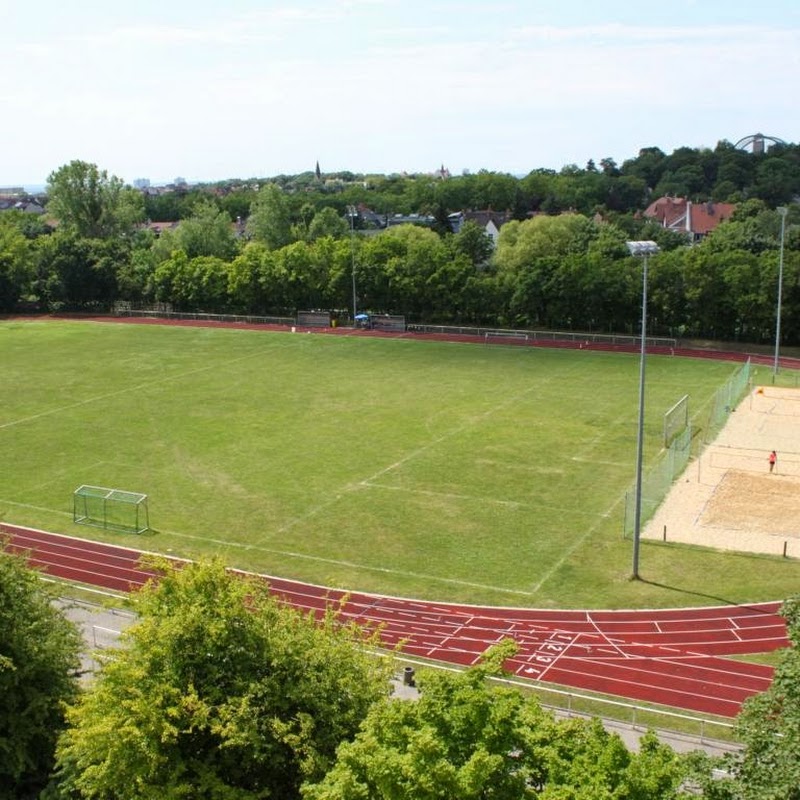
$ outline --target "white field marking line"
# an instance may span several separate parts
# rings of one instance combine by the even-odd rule
[[[350,493],[362,488],[369,488],[369,484],[391,471],[416,458],[443,442],[477,426],[479,422],[489,417],[505,407],[513,406],[522,398],[539,387],[532,387],[489,409],[475,419],[465,423],[423,445],[407,454],[395,462],[363,479],[345,486],[327,500],[311,508],[305,513],[289,521],[277,529],[277,533],[285,533],[298,524],[311,518],[338,502],[341,498],[343,493]]]
[[[488,409],[476,418],[438,437],[393,463],[359,482],[359,485],[368,487],[380,477],[414,459],[446,440],[459,435],[465,431],[475,427],[481,422],[505,408],[513,406],[524,397],[541,388],[537,386],[525,390],[497,405]],[[546,383],[552,382],[553,379],[547,379]],[[573,371],[579,371],[576,367]]]
[[[584,534],[576,539],[563,555],[541,578],[533,587],[531,591],[532,594],[537,594],[543,586],[571,556],[595,531],[602,520],[608,518],[617,506],[623,502],[623,496],[619,496],[611,505],[606,512],[602,513],[595,524],[588,528]]]
[[[293,558],[355,569],[362,571],[422,579],[443,584],[461,586],[527,597],[533,595],[528,591],[453,579],[427,574],[366,565],[348,561],[328,558],[279,549],[222,540],[158,528],[159,533],[182,538],[205,542],[219,546],[247,551],[252,550]],[[51,513],[71,518],[73,513],[0,499],[0,505],[5,504],[27,509]],[[162,554],[169,556],[168,550]]]
[[[65,516],[71,518],[73,513],[34,505],[7,500],[0,498],[0,505],[5,504],[21,508],[45,512]],[[13,524],[10,521],[9,524]]]
[[[256,545],[226,541],[168,530],[159,529],[159,532],[167,535],[190,539],[247,551],[251,550],[315,562],[356,569],[361,571],[374,572],[405,577],[419,578],[440,583],[494,591],[513,595],[531,596],[530,592],[460,580],[409,571],[391,569],[383,567],[371,566],[349,561],[329,558]]]
[[[594,524],[581,536],[574,541],[571,547],[566,550],[564,554],[542,577],[533,588],[533,593],[538,593],[541,588],[580,546],[592,535],[599,525],[602,520],[607,519],[618,505],[623,502],[624,494],[622,494],[613,502],[606,512],[602,513]],[[587,449],[591,449],[600,437],[596,437]],[[622,415],[618,417],[618,421],[624,418]]]
[[[515,508],[526,508],[540,510],[546,510],[575,513],[594,518],[598,515],[591,512],[577,511],[571,508],[557,507],[517,501],[513,501],[487,497],[445,492],[394,486],[373,482],[362,482],[364,486],[391,491],[405,492],[411,494],[416,494],[493,504],[507,506]]]
[[[83,406],[132,392],[145,390],[156,386],[185,378],[189,376],[206,372],[253,358],[264,354],[266,350],[262,349],[252,353],[218,363],[214,363],[178,374],[167,376],[159,380],[155,380],[85,399],[15,420],[0,424],[0,430],[4,429]]]
[[[64,470],[58,472],[55,476],[48,480],[33,486],[27,487],[21,490],[23,493],[40,490],[46,486],[59,480],[61,475],[69,471],[70,470]],[[112,463],[105,460],[100,460],[80,469],[84,472],[91,470],[103,464]]]
[[[375,482],[363,481],[359,484],[366,487],[406,493],[460,500],[472,501],[512,507],[513,508],[525,507],[528,508],[537,507],[529,503],[485,497],[454,493],[394,486],[387,485]]]
[[[628,463],[609,461],[599,461],[595,459],[577,456],[573,456],[569,459],[575,462],[616,467],[629,467]]]

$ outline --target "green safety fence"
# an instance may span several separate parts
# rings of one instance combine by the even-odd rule
[[[656,464],[643,478],[642,485],[641,521],[642,525],[653,516],[656,510],[666,496],[674,481],[685,470],[691,454],[692,438],[692,428],[691,424],[674,438],[668,449],[663,450]],[[635,513],[636,494],[635,487],[626,492],[623,531],[625,536],[633,532]]]
[[[705,427],[703,441],[707,444],[714,440],[726,422],[730,413],[745,395],[749,385],[751,376],[751,363],[748,359],[737,372],[732,375],[724,385],[718,389],[711,401],[708,419]]]
[[[666,496],[675,480],[685,471],[692,453],[692,427],[691,422],[672,442],[669,448],[662,451],[654,466],[642,479],[641,517],[640,522],[643,526],[653,515]],[[751,375],[751,364],[749,359],[715,393],[710,404],[709,414],[704,430],[704,445],[713,440],[725,424],[730,413],[744,396],[749,386]],[[624,508],[623,535],[627,536],[633,533],[635,514],[636,495],[635,487],[626,491]]]

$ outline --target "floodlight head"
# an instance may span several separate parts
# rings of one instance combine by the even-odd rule
[[[660,249],[656,242],[649,240],[642,241],[631,241],[625,242],[631,255],[636,256],[645,256],[654,254],[659,252]]]

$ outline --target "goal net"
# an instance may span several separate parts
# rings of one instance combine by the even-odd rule
[[[138,533],[143,533],[149,529],[147,495],[133,492],[86,485],[82,485],[73,492],[73,522],[113,530]]]
[[[485,332],[484,337],[485,344],[523,344],[529,342],[529,334],[521,331],[507,330],[495,330]]]
[[[769,464],[769,452],[766,448],[762,449],[716,444],[707,447],[705,469],[766,474],[770,473]],[[777,453],[777,461],[772,470],[775,474],[783,476],[800,477],[800,453],[782,450]]]
[[[665,448],[669,446],[675,437],[683,431],[687,426],[689,422],[689,394],[682,397],[675,405],[664,414],[663,429],[663,443]]]

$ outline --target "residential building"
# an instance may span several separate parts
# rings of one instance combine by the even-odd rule
[[[736,204],[707,202],[695,203],[684,198],[669,197],[665,196],[656,200],[643,212],[644,216],[659,222],[663,227],[686,235],[692,243],[699,241],[718,226],[723,221],[731,218],[736,208]]]

